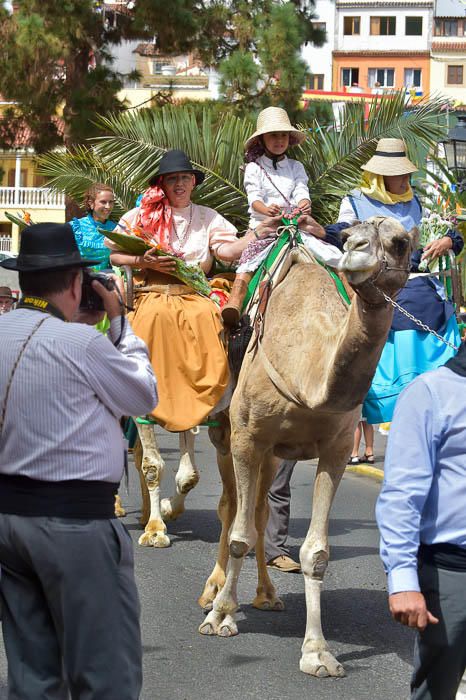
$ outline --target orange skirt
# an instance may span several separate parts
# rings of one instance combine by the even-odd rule
[[[184,431],[202,423],[219,401],[227,386],[229,379],[228,361],[222,338],[223,330],[218,306],[212,301],[193,293],[171,295],[167,293],[148,291],[139,294],[136,298],[133,312],[128,317],[134,332],[147,344],[158,385],[159,402],[152,414],[160,425],[170,431]]]

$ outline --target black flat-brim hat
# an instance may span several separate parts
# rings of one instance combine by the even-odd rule
[[[194,169],[188,157],[184,151],[176,149],[166,152],[160,160],[158,172],[156,173],[155,178],[163,175],[186,172],[192,173],[195,177],[197,186],[205,180],[205,174],[199,170]],[[151,178],[151,182],[155,179]]]
[[[71,267],[86,267],[98,264],[98,260],[82,259],[70,224],[45,223],[31,225],[24,228],[21,237],[19,256],[15,258],[8,258],[0,262],[0,266],[7,269],[23,272],[47,270],[56,270]]]

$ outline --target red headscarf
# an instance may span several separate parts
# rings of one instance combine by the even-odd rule
[[[160,185],[160,178],[156,185],[149,187],[144,193],[140,204],[137,222],[137,227],[141,227],[139,234],[146,242],[160,245],[164,250],[169,250],[169,239],[173,218],[172,210],[169,201]]]

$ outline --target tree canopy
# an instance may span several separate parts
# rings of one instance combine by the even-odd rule
[[[27,130],[29,143],[42,152],[64,141],[68,145],[81,142],[96,132],[95,122],[98,115],[117,113],[126,107],[116,98],[124,77],[112,69],[112,46],[129,38],[154,39],[161,54],[194,51],[203,62],[219,68],[223,93],[226,101],[246,110],[255,109],[270,103],[285,106],[293,117],[304,82],[306,67],[300,56],[300,48],[305,41],[323,42],[324,34],[312,26],[312,2],[301,0],[286,2],[272,0],[137,0],[132,10],[118,14],[118,22],[103,22],[105,5],[100,0],[19,0],[12,15],[0,4],[0,94],[14,104],[4,112],[0,124],[0,146],[8,148],[14,145],[21,130]]]

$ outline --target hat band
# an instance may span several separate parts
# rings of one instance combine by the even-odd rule
[[[406,157],[406,153],[404,152],[389,152],[379,151],[377,150],[374,155],[376,156],[391,157]]]
[[[40,254],[19,254],[17,258],[17,262],[22,263],[30,263],[38,265],[49,264],[54,262],[58,263],[64,260],[68,261],[70,266],[81,263],[83,259],[78,251],[70,253],[62,254],[52,254],[48,255]]]

